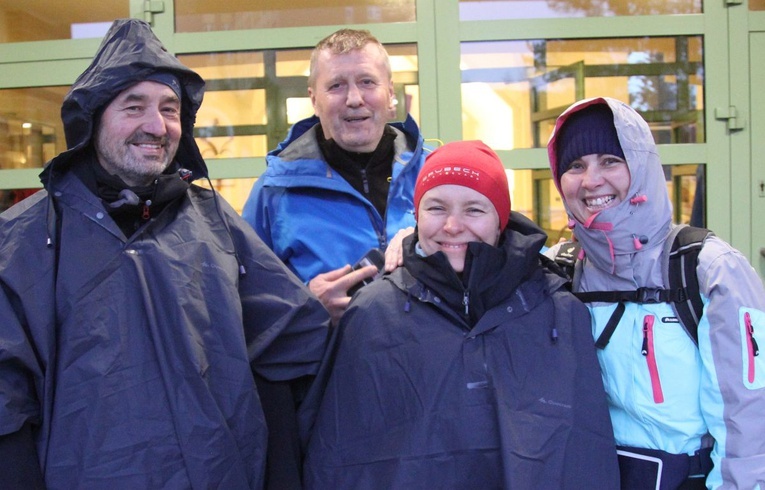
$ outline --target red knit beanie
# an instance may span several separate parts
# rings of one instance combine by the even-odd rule
[[[417,220],[419,204],[424,194],[429,190],[437,186],[450,184],[468,187],[484,195],[490,200],[498,214],[500,222],[500,230],[504,230],[510,216],[511,206],[507,177],[502,163],[497,154],[481,141],[458,141],[443,145],[427,156],[426,160],[419,174],[414,193],[415,216]]]

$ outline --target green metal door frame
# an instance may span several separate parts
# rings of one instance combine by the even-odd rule
[[[745,7],[736,11],[732,19],[736,24],[732,29],[740,29],[746,33],[747,49],[740,49],[746,58],[735,57],[735,63],[740,64],[746,61],[746,66],[737,67],[737,72],[746,74],[743,80],[735,80],[742,85],[735,87],[732,92],[736,105],[740,104],[748,110],[750,124],[743,135],[744,145],[731,144],[731,157],[734,162],[749,162],[748,168],[738,170],[743,174],[740,178],[744,185],[740,193],[748,195],[750,209],[745,222],[750,235],[750,250],[741,250],[750,257],[753,265],[761,277],[765,278],[765,224],[762,219],[765,215],[765,164],[762,160],[765,153],[765,92],[761,89],[765,75],[765,61],[762,56],[765,51],[765,11],[753,12]]]

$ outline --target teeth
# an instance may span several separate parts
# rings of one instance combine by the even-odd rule
[[[585,202],[588,207],[601,207],[606,205],[614,200],[614,196],[607,196],[591,199],[586,199]]]

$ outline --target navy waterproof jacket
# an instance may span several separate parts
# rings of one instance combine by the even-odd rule
[[[31,424],[47,488],[170,489],[203,488],[261,488],[264,476],[267,431],[252,372],[270,381],[290,380],[315,373],[326,344],[328,316],[324,308],[227,204],[206,189],[194,185],[130,237],[126,237],[107,212],[101,200],[88,190],[70,169],[82,163],[93,133],[94,115],[120,91],[157,70],[172,71],[182,82],[183,135],[176,162],[202,177],[207,171],[191,134],[194,115],[202,99],[203,81],[166,52],[143,21],[116,21],[87,71],[74,83],[62,109],[69,150],[49,163],[43,175],[45,189],[0,215],[0,437]]]
[[[613,489],[619,486],[616,451],[586,308],[563,288],[563,279],[543,270],[537,253],[546,238],[543,232],[529,220],[514,212],[499,248],[471,242],[465,286],[440,252],[425,258],[416,255],[412,238],[405,240],[405,266],[359,290],[342,319],[318,379],[327,385],[317,412],[310,412],[306,403],[301,414],[308,451],[304,470],[307,489],[413,489],[436,488],[463,489]],[[318,381],[312,394],[321,397]]]

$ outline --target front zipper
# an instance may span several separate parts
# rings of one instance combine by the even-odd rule
[[[749,311],[744,313],[744,319],[747,339],[748,367],[748,379],[749,383],[754,383],[755,377],[755,359],[753,358],[759,356],[759,350],[758,345],[754,336],[754,331]]]
[[[152,202],[151,200],[147,200],[146,202],[145,200],[142,210],[142,216],[141,216],[144,221],[149,220],[151,216],[150,209]]]
[[[654,348],[654,333],[653,329],[654,323],[654,315],[645,315],[643,325],[643,340],[641,352],[646,358],[647,365],[651,381],[654,402],[658,404],[664,402],[664,398],[659,375]]]
[[[368,196],[369,196],[370,192],[369,181],[368,181],[366,169],[362,169],[361,171],[362,181],[364,193]]]

